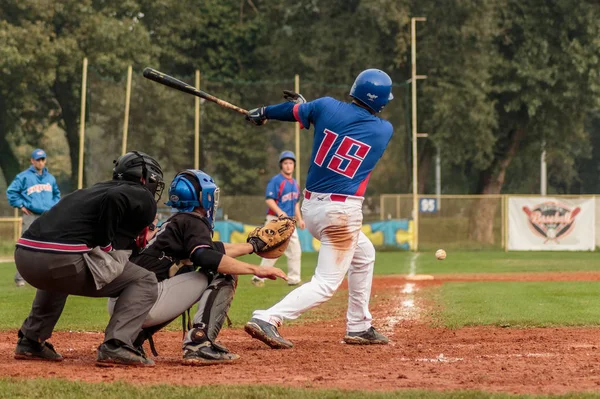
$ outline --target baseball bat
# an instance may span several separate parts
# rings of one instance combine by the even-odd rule
[[[242,114],[247,115],[248,111],[244,109],[218,98],[210,94],[196,88],[182,81],[149,67],[146,67],[143,72],[143,76],[146,78],[156,82],[175,89],[204,99],[215,103],[221,106],[235,111]]]

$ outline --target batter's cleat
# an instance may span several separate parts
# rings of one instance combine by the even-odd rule
[[[256,287],[260,287],[258,288],[264,287],[265,283],[264,279],[262,279],[256,276],[252,278],[251,283]]]
[[[209,340],[199,345],[187,345],[184,349],[182,364],[184,365],[195,366],[212,365],[230,363],[235,361],[241,357],[235,353],[230,353],[228,349],[220,345],[214,345]]]
[[[16,287],[24,287],[26,283],[25,284],[25,280],[19,279],[14,281],[16,282],[15,283]]]
[[[289,279],[287,283],[289,287],[290,286],[297,286],[302,284],[302,281],[301,280],[293,281],[289,281]]]
[[[387,337],[383,335],[376,331],[374,327],[372,327],[367,330],[360,332],[347,332],[344,338],[344,342],[348,344],[362,345],[379,344],[387,345],[389,341]]]
[[[37,360],[59,362],[64,360],[62,356],[56,352],[53,346],[48,341],[41,344],[22,336],[18,340],[15,352],[14,358],[18,360]]]
[[[287,340],[280,335],[277,329],[277,327],[267,322],[254,318],[252,318],[245,326],[245,331],[252,337],[261,341],[273,349],[288,349],[293,347],[293,343]]]
[[[119,345],[109,341],[104,343],[99,346],[97,355],[96,366],[103,367],[127,366],[146,367],[154,367],[155,364],[153,360],[146,357],[139,351],[127,345]]]

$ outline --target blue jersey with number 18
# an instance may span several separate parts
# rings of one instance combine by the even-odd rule
[[[314,126],[314,141],[306,185],[306,189],[311,192],[341,194],[363,196],[367,186],[370,174],[383,154],[393,134],[393,127],[390,123],[372,114],[365,109],[355,104],[342,102],[329,97],[324,97],[307,103],[295,105],[293,109],[294,116],[303,128],[309,129],[311,122]]]

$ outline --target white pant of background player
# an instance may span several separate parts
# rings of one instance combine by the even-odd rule
[[[301,279],[301,247],[299,237],[297,232],[295,229],[284,254],[287,258],[287,266],[288,284],[293,285],[300,283]],[[263,258],[259,266],[274,266],[278,259],[269,259]],[[253,281],[259,281],[264,283],[265,278],[253,277]],[[267,215],[267,221],[278,219],[273,215]]]
[[[278,303],[269,309],[255,311],[253,317],[278,326],[286,319],[295,319],[308,310],[330,299],[348,274],[348,286],[349,296],[347,316],[347,332],[361,332],[370,329],[372,318],[368,308],[370,296],[375,258],[375,250],[371,242],[361,230],[362,224],[362,197],[343,196],[305,192],[305,200],[302,206],[302,214],[310,233],[321,242],[315,274],[309,282],[292,291]]]

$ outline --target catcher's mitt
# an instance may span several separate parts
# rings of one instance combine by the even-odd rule
[[[287,217],[283,217],[269,221],[262,227],[258,227],[249,234],[247,240],[253,247],[256,254],[264,258],[274,259],[280,257],[285,251],[289,243],[289,241],[295,229],[296,222],[293,218]]]

